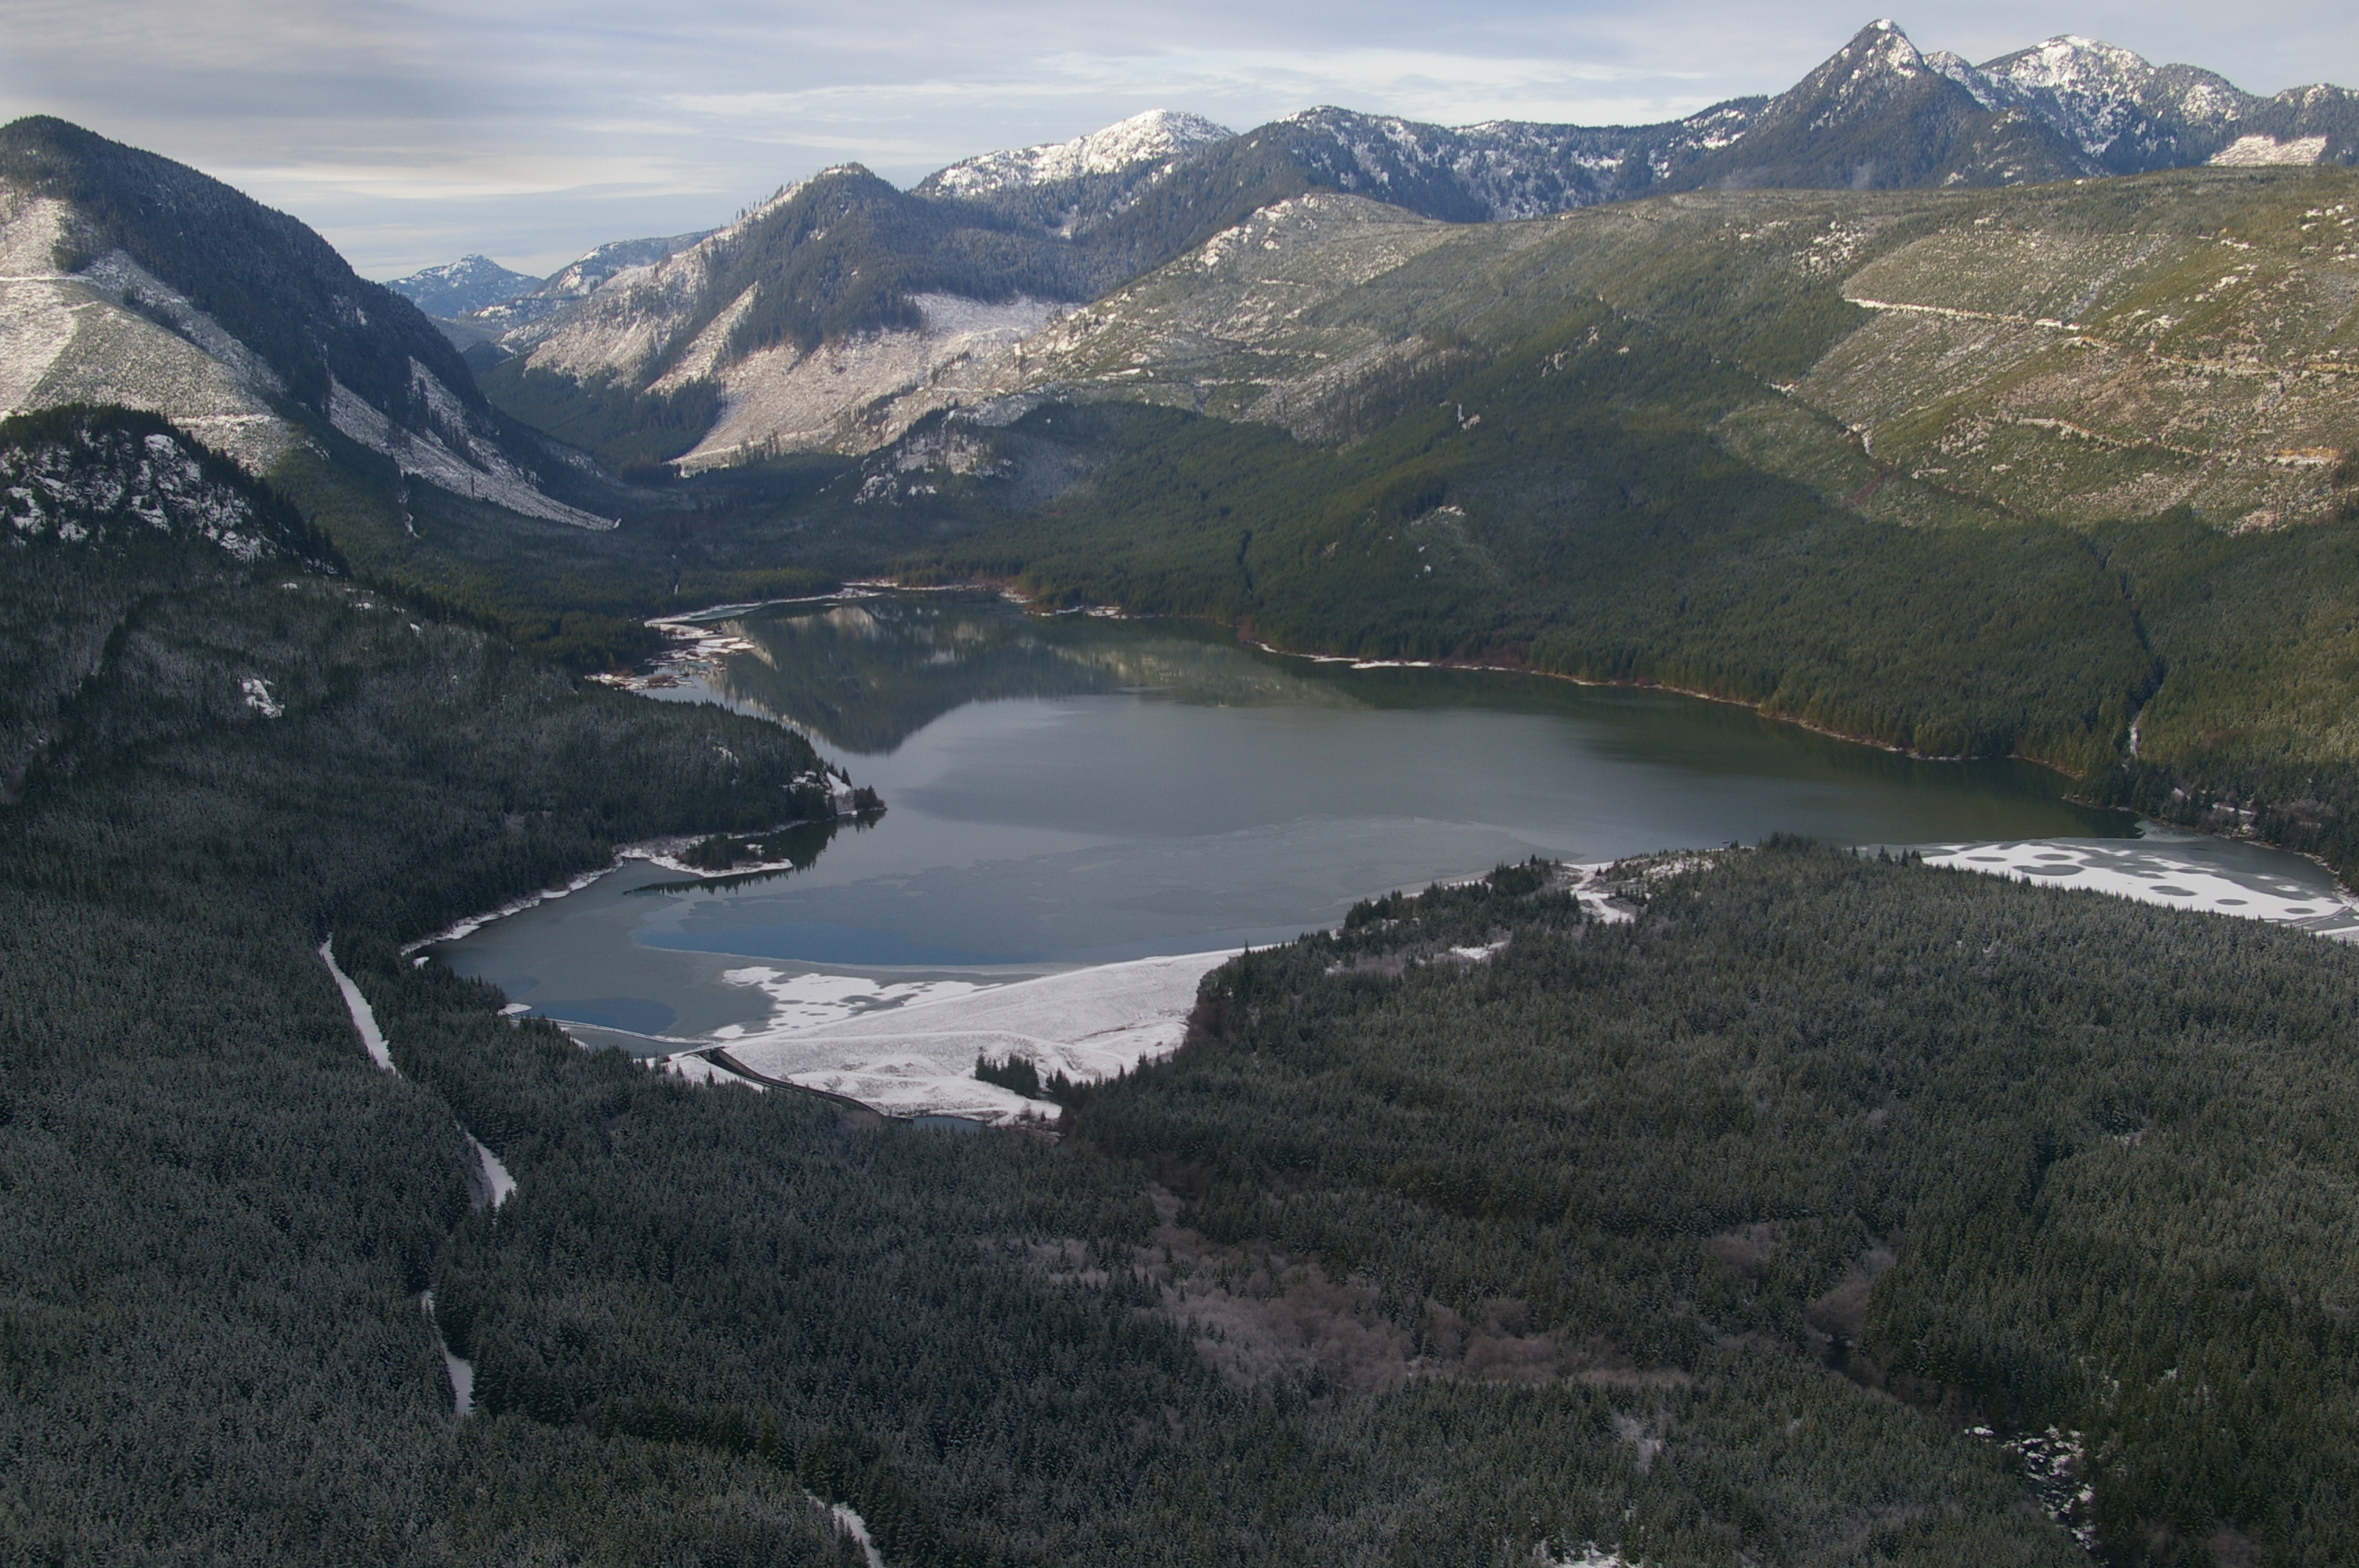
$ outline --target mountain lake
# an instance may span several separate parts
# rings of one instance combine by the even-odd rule
[[[789,1079],[897,1111],[1006,1119],[1022,1098],[971,1078],[976,1054],[1019,1054],[1079,1074],[1110,1072],[1173,1046],[1197,978],[1223,954],[1338,924],[1354,901],[1538,856],[1583,863],[1797,833],[1852,845],[1915,846],[1940,862],[2343,931],[2359,923],[2325,871],[2293,855],[2163,829],[2068,802],[2064,777],[2026,762],[1923,762],[1762,718],[1746,708],[1654,690],[1597,687],[1514,673],[1360,665],[1266,654],[1198,622],[1037,615],[978,594],[892,594],[750,610],[677,627],[680,649],[633,686],[655,699],[712,701],[796,726],[888,808],[874,825],[814,830],[815,859],[799,871],[705,881],[643,860],[428,949],[460,972],[500,986],[518,1011],[557,1019],[582,1042],[664,1058],[690,1076]]]

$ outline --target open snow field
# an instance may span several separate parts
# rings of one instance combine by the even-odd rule
[[[2142,839],[2059,839],[1920,845],[1926,863],[2113,893],[2174,908],[2201,910],[2293,925],[2340,940],[2359,939],[2359,903],[2341,891],[2326,870],[2281,852],[2149,826]]]

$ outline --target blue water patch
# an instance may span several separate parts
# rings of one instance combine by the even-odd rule
[[[967,1132],[980,1132],[984,1125],[978,1120],[951,1115],[929,1114],[917,1116],[909,1119],[912,1125],[923,1129]]]
[[[967,950],[914,941],[892,932],[832,923],[799,922],[777,925],[710,925],[692,930],[645,930],[635,933],[635,939],[647,947],[680,951],[707,952],[807,963],[884,967],[973,967],[1043,961],[1051,956],[1046,953]]]
[[[531,1007],[529,1015],[550,1018],[560,1022],[592,1025],[640,1034],[655,1034],[671,1029],[679,1015],[668,1005],[644,998],[622,997],[552,1000]]]

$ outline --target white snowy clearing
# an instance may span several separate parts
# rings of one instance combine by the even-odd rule
[[[245,677],[241,682],[241,691],[245,704],[259,712],[265,719],[277,719],[284,716],[285,709],[283,704],[273,697],[266,680],[261,677]]]
[[[1060,1073],[1080,1081],[1110,1077],[1178,1049],[1202,976],[1234,955],[1226,951],[1132,960],[997,985],[962,981],[910,982],[896,985],[830,974],[787,976],[764,967],[727,971],[724,979],[762,989],[775,1001],[772,1018],[759,1027],[728,1026],[710,1038],[730,1059],[762,1076],[845,1097],[891,1115],[950,1115],[998,1125],[1057,1116],[1057,1107],[973,1078],[977,1056],[1026,1058],[1047,1078]],[[700,1081],[732,1081],[733,1076],[692,1050],[668,1059],[668,1069]]]
[[[807,1493],[814,1507],[829,1514],[840,1535],[849,1536],[857,1546],[868,1568],[885,1568],[884,1561],[862,1516],[847,1505],[837,1503],[831,1504],[814,1495]]]
[[[470,1180],[472,1206],[497,1208],[516,1191],[516,1183],[504,1164],[492,1152],[471,1134],[467,1134],[468,1142],[477,1160],[477,1171]]]
[[[522,514],[601,532],[619,526],[618,520],[596,516],[541,493],[532,476],[512,463],[491,438],[489,424],[468,408],[424,366],[412,360],[412,384],[436,417],[437,427],[421,430],[396,424],[380,410],[332,377],[328,414],[332,424],[345,436],[393,460],[402,475],[419,477],[455,494],[487,501]]]
[[[2323,870],[2309,880],[2293,877],[2239,844],[2190,835],[2169,835],[2132,840],[2059,839],[1920,846],[1925,863],[2115,894],[2169,907],[2208,911],[2296,926],[2340,940],[2359,940],[2359,903],[2338,890]]]
[[[1563,1558],[1557,1558],[1547,1543],[1543,1542],[1536,1555],[1550,1568],[1635,1568],[1617,1552],[1610,1552],[1600,1548],[1593,1543],[1586,1543],[1572,1551],[1573,1554]]]
[[[723,394],[722,413],[696,448],[676,460],[683,474],[739,462],[768,452],[830,449],[865,453],[897,438],[928,412],[981,400],[1017,354],[1020,342],[1065,313],[1065,306],[1021,296],[1004,303],[984,303],[941,292],[913,296],[926,323],[921,330],[880,330],[831,341],[807,352],[793,343],[759,350],[723,366],[718,357],[728,318],[708,331],[712,351],[701,361],[693,351],[651,391],[672,392],[692,379],[718,376]]]
[[[110,403],[164,414],[253,470],[260,473],[300,439],[272,410],[268,398],[285,390],[266,366],[203,312],[114,250],[74,275],[57,271],[55,256],[76,217],[67,203],[0,187],[0,415],[79,403]]]
[[[2216,167],[2311,166],[2320,162],[2327,147],[2328,138],[2322,135],[2296,138],[2282,142],[2265,135],[2248,135],[2240,137],[2207,161]]]

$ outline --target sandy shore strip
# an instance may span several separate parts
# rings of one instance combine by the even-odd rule
[[[1076,1080],[1103,1080],[1168,1055],[1180,1047],[1201,978],[1235,954],[1220,951],[1132,960],[990,986],[935,986],[904,1002],[825,1022],[812,1019],[814,993],[829,977],[785,977],[767,969],[734,970],[728,978],[769,989],[777,1004],[768,1025],[717,1031],[711,1043],[757,1074],[853,1099],[893,1116],[948,1115],[1000,1126],[1056,1117],[1058,1107],[974,1078],[977,1056],[1027,1058],[1045,1079],[1060,1073]],[[728,1081],[729,1075],[691,1049],[667,1059],[665,1068],[701,1081]]]

